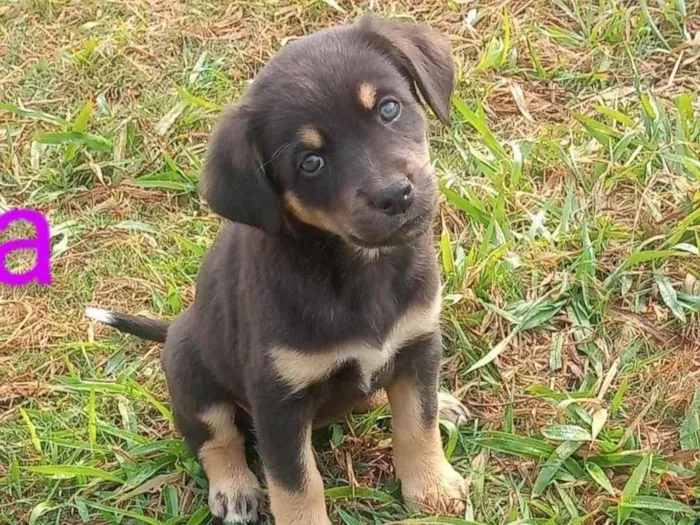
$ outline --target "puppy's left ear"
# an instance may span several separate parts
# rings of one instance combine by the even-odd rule
[[[219,119],[209,143],[209,149],[200,185],[200,192],[214,212],[232,221],[254,227],[272,234],[279,234],[282,224],[281,200],[268,178],[256,147],[250,136],[250,118],[245,108],[228,109]]]
[[[383,47],[406,68],[423,96],[443,124],[450,126],[450,102],[455,80],[454,65],[451,55],[451,46],[446,37],[424,24],[407,23],[380,19],[371,15],[365,15],[358,22],[358,27],[367,32],[370,39],[377,43],[383,43]]]

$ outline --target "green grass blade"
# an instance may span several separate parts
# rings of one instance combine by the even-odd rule
[[[503,47],[501,55],[499,59],[499,67],[502,67],[507,64],[508,59],[511,49],[511,35],[512,29],[509,15],[508,10],[504,8],[502,17],[503,23]]]
[[[194,255],[201,258],[206,254],[206,248],[200,245],[195,243],[188,239],[175,233],[171,233],[172,237],[180,244]]]
[[[71,124],[67,120],[44,112],[20,107],[10,104],[4,103],[0,103],[0,109],[10,112],[18,116],[44,122],[50,124],[63,127],[67,127]]]
[[[622,404],[622,401],[626,392],[629,387],[629,377],[625,376],[622,380],[615,394],[611,403],[611,413],[613,416],[617,414]]]
[[[70,479],[79,476],[91,477],[122,484],[124,480],[118,476],[98,468],[74,465],[47,465],[45,466],[33,466],[23,467],[24,470],[38,474],[49,476],[61,479]]]
[[[655,251],[645,251],[635,252],[625,259],[623,263],[619,265],[617,269],[604,281],[603,285],[608,288],[617,281],[622,273],[631,268],[641,263],[674,257],[686,257],[690,255],[689,253],[681,251],[663,250],[659,250]]]
[[[41,456],[42,452],[41,441],[40,441],[36,431],[36,428],[28,414],[25,409],[20,407],[19,409],[21,416],[25,423],[28,429],[30,435],[31,441],[37,453]]]
[[[87,131],[87,126],[95,104],[91,101],[88,101],[83,107],[82,109],[75,119],[72,125],[72,131],[75,132],[82,133]],[[66,152],[65,157],[68,160],[72,159],[78,151],[80,146],[77,144],[71,144]]]
[[[190,517],[186,523],[186,525],[201,525],[211,514],[208,506],[205,505],[198,508]]]
[[[587,472],[596,483],[600,486],[607,492],[612,495],[614,495],[614,490],[607,476],[603,470],[596,464],[591,462],[587,462],[584,467]]]
[[[644,456],[640,456],[638,452],[626,452],[622,453],[614,453],[597,455],[588,457],[587,461],[594,462],[602,468],[615,468],[632,466],[636,467],[644,460]],[[687,469],[678,464],[671,463],[656,457],[652,460],[651,467],[651,471],[662,474],[673,473],[683,478],[692,478],[697,475],[693,470]]]
[[[640,0],[640,5],[643,16],[644,19],[649,26],[653,33],[656,37],[664,46],[668,50],[672,49],[671,48],[668,42],[665,38],[652,18],[648,6],[648,0]]]
[[[577,441],[565,441],[557,447],[547,460],[541,470],[533,486],[532,493],[535,497],[541,495],[547,486],[553,479],[557,472],[571,455],[582,446],[583,442]]]
[[[664,302],[669,308],[676,318],[678,318],[682,323],[686,322],[685,312],[679,303],[677,293],[668,277],[659,273],[655,273],[654,279],[659,288],[659,292]]]
[[[634,127],[634,121],[623,113],[614,109],[613,109],[606,106],[598,105],[594,107],[598,112],[612,119],[626,127],[630,128]]]
[[[176,517],[179,513],[179,499],[177,490],[174,485],[169,485],[164,488],[163,493],[163,497],[165,504],[165,513],[167,516]]]
[[[502,38],[495,37],[490,39],[482,55],[475,68],[477,72],[484,72],[498,67],[501,58],[505,50],[505,48]]]
[[[641,525],[671,525],[666,522],[642,511],[635,509],[631,511],[629,521]],[[606,511],[608,515],[617,516],[620,506],[614,505],[607,508]],[[681,523],[676,523],[674,521],[672,525],[681,525]]]
[[[467,198],[459,194],[453,190],[440,183],[440,190],[451,203],[466,213],[470,217],[479,223],[485,226],[489,225],[490,217],[486,212],[481,204],[470,198]]]
[[[447,275],[454,273],[454,257],[448,228],[443,224],[440,240],[440,251],[443,271]]]
[[[694,112],[692,96],[688,93],[683,93],[674,99],[674,103],[677,109],[680,121],[680,126],[683,133],[683,138],[686,140],[690,140],[690,127],[694,117]]]
[[[465,102],[460,99],[456,98],[454,104],[460,114],[479,134],[487,147],[498,160],[505,160],[508,158],[505,151],[499,142],[490,130],[486,122],[479,117],[476,113],[469,108]]]
[[[456,425],[449,421],[445,420],[441,420],[440,425],[446,430],[448,438],[447,442],[444,449],[445,456],[448,460],[452,458],[458,442],[459,438],[459,431]]]
[[[111,151],[113,146],[111,141],[103,137],[85,132],[74,132],[62,132],[45,134],[38,136],[35,140],[40,143],[58,145],[79,145],[97,151]]]
[[[207,110],[219,112],[222,109],[220,105],[211,102],[191,94],[185,89],[181,87],[177,89],[178,93],[184,101],[193,106],[199,107]]]
[[[336,512],[339,516],[341,525],[363,525],[362,523],[342,508],[337,508]]]
[[[482,367],[487,365],[497,358],[508,346],[518,333],[520,331],[516,328],[510,332],[507,336],[496,345],[485,355],[475,363],[467,370],[466,375]]]
[[[611,146],[613,139],[616,143],[622,136],[620,132],[594,119],[581,114],[575,114],[574,116],[584,127],[588,133],[605,147],[608,148]]]
[[[114,516],[127,517],[147,525],[164,525],[164,523],[154,518],[148,517],[133,511],[112,507],[87,500],[85,500],[85,504],[88,506],[109,514]]]
[[[558,483],[554,483],[554,487],[564,505],[569,516],[574,523],[579,517],[578,510],[572,498],[566,490]]]
[[[95,407],[95,390],[90,391],[88,406],[88,432],[90,444],[92,447],[96,447],[97,435],[96,410]]]
[[[700,207],[689,214],[681,221],[678,224],[672,235],[664,242],[664,246],[672,247],[678,244],[683,236],[684,236],[690,227],[697,223],[700,223]]]
[[[680,430],[680,441],[682,450],[700,450],[700,388],[695,393],[693,399],[689,405]]]
[[[555,447],[549,444],[544,441],[533,438],[495,431],[490,431],[481,436],[472,439],[475,444],[501,452],[521,457],[525,459],[537,459],[546,457],[555,451]]]
[[[428,517],[424,518],[420,518],[404,519],[404,520],[388,522],[387,525],[409,525],[413,524],[432,525],[484,525],[483,523],[466,520],[464,519],[448,517]]]
[[[622,492],[620,500],[620,506],[617,517],[617,525],[623,525],[629,517],[631,509],[624,505],[637,496],[640,489],[649,471],[651,464],[652,456],[650,453],[646,455],[635,469],[627,482]]]
[[[130,180],[130,184],[144,188],[158,189],[171,190],[181,192],[190,192],[194,189],[191,183],[168,180],[147,179],[141,178]]]
[[[375,501],[382,503],[393,503],[397,501],[392,495],[382,491],[365,487],[359,487],[343,486],[341,487],[334,487],[325,490],[325,498],[329,500],[339,500],[348,499],[352,500],[359,499]]]
[[[13,454],[10,469],[10,473],[9,478],[10,486],[15,490],[16,496],[20,499],[22,499],[22,482],[19,464],[17,458],[18,457]]]
[[[591,441],[592,437],[589,431],[579,426],[573,425],[551,425],[542,430],[542,434],[549,439],[556,441]]]
[[[680,502],[666,498],[653,496],[635,496],[620,503],[620,507],[629,508],[661,511],[674,513],[689,514],[693,515],[696,514],[693,508]]]
[[[172,421],[172,414],[170,410],[165,405],[160,402],[146,389],[140,386],[139,384],[132,380],[128,380],[127,383],[139,396],[148,400],[152,405],[157,410],[168,420]]]
[[[30,525],[35,525],[38,521],[40,517],[46,513],[61,507],[60,505],[47,502],[43,502],[36,505],[32,510],[29,516],[27,524]]]
[[[562,332],[557,332],[553,337],[552,346],[550,354],[549,366],[552,371],[556,371],[562,369],[562,356],[564,345],[564,336]]]
[[[83,132],[87,131],[87,126],[91,116],[94,108],[94,103],[88,100],[74,121],[72,126],[72,130],[76,132]]]

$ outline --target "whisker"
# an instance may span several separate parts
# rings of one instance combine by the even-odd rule
[[[269,160],[265,162],[259,166],[258,170],[262,170],[269,164],[274,161],[284,152],[290,147],[294,146],[294,142],[290,142],[281,146],[273,153]]]

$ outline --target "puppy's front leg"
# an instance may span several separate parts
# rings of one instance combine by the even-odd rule
[[[403,498],[410,503],[416,503],[433,512],[465,512],[466,481],[454,469],[445,457],[440,436],[438,416],[439,405],[438,392],[438,381],[441,350],[440,332],[426,340],[414,344],[401,353],[401,363],[391,384],[386,388],[393,419],[393,449],[396,474],[401,482]]]
[[[311,437],[313,416],[307,399],[285,399],[282,393],[267,392],[255,407],[255,425],[268,484],[271,511],[277,525],[330,525],[324,498],[324,490],[322,478],[317,468],[313,452]]]

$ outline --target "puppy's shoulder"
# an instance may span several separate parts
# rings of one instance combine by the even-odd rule
[[[197,275],[197,297],[210,302],[216,298],[224,296],[235,297],[237,287],[244,275],[253,264],[249,261],[260,260],[261,241],[265,236],[262,232],[241,224],[225,222],[214,241],[204,256]]]
[[[200,273],[205,275],[213,271],[228,271],[233,266],[237,266],[244,263],[246,259],[253,258],[264,248],[267,235],[255,228],[242,224],[225,221],[210,248],[204,258]]]

